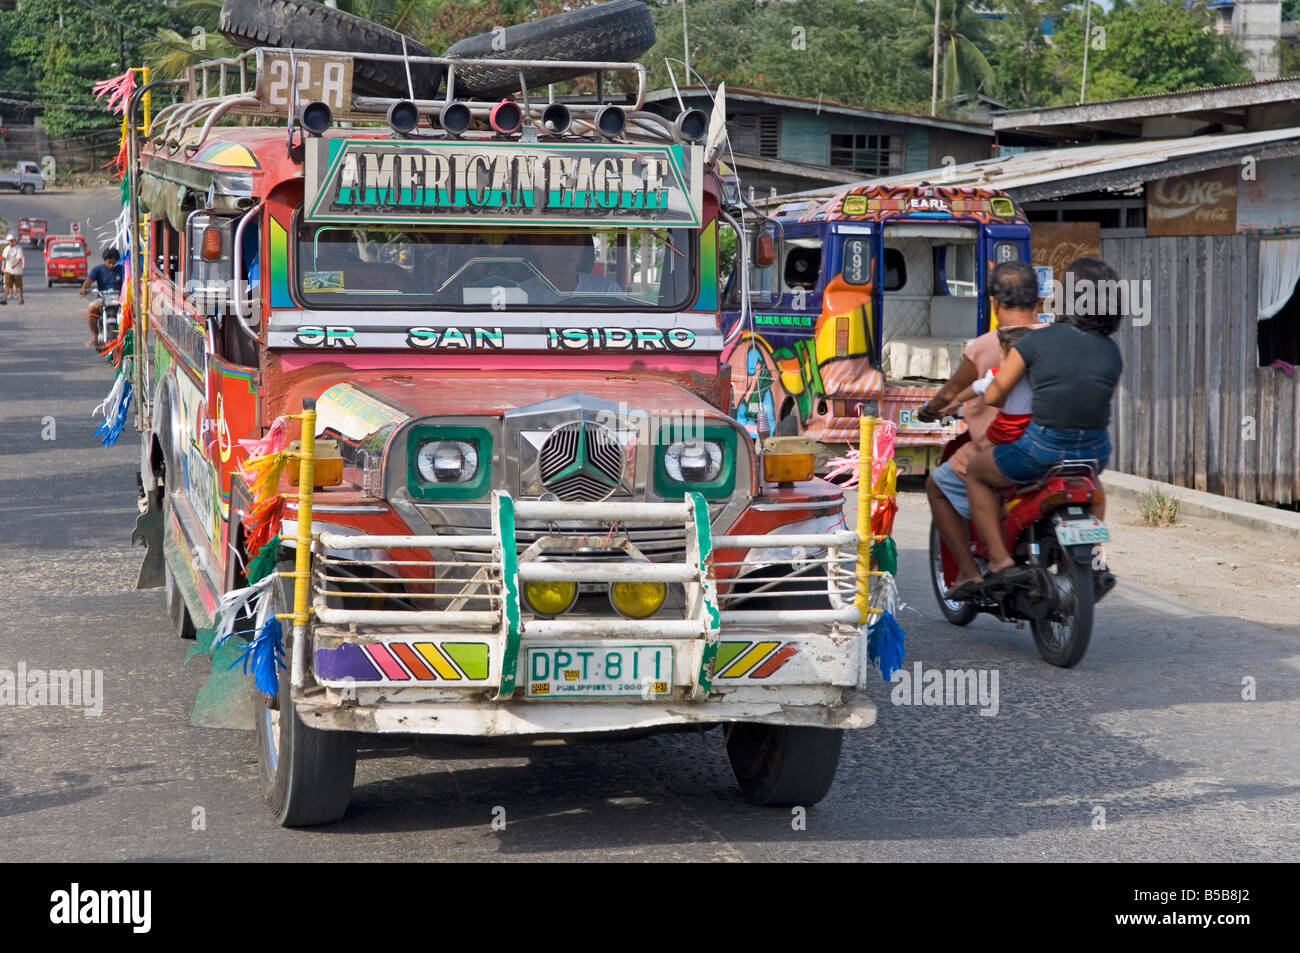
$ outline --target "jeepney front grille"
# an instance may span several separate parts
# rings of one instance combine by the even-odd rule
[[[546,439],[538,453],[538,472],[543,486],[563,502],[597,502],[607,498],[621,486],[625,469],[624,449],[617,436],[605,426],[586,421],[579,421],[558,426]]]

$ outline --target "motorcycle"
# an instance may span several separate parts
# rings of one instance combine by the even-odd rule
[[[105,291],[100,296],[102,306],[99,316],[98,325],[96,334],[98,346],[102,347],[110,341],[114,340],[120,332],[120,294],[113,291]]]
[[[1085,655],[1092,633],[1095,603],[1115,586],[1115,577],[1102,564],[1093,547],[1110,539],[1106,524],[1091,513],[1091,506],[1103,496],[1094,482],[1097,460],[1063,460],[1033,484],[1003,488],[999,493],[1003,506],[1002,531],[1006,547],[1022,570],[1003,581],[983,583],[970,600],[955,601],[945,598],[959,574],[956,560],[932,523],[929,547],[932,585],[942,613],[952,625],[967,626],[979,613],[989,613],[1020,628],[1028,621],[1040,656],[1050,664],[1067,668],[1076,665]],[[982,574],[987,570],[988,547],[971,522],[969,526],[972,552]],[[965,435],[946,446],[942,459],[946,460],[964,440]]]

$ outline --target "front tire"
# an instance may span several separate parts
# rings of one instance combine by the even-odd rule
[[[970,601],[951,601],[944,598],[949,587],[943,564],[943,555],[945,548],[937,527],[932,523],[930,532],[929,551],[930,574],[933,590],[941,612],[950,623],[957,626],[964,626],[970,623],[978,612]]]
[[[843,737],[843,730],[801,726],[740,723],[732,726],[727,743],[728,756],[744,797],[752,803],[761,806],[809,806],[822,800],[831,788],[838,765]]]
[[[36,190],[34,185],[30,183],[27,183],[22,186],[22,193],[26,195],[30,195],[34,194]]]
[[[1094,588],[1091,570],[1092,545],[1058,548],[1053,568],[1058,576],[1064,576],[1073,592],[1073,605],[1056,620],[1033,621],[1031,625],[1035,642],[1041,657],[1052,665],[1069,668],[1081,661],[1088,648],[1092,631],[1094,611]]]
[[[259,715],[257,728],[260,775],[263,795],[269,809],[279,824],[286,827],[307,827],[337,822],[344,816],[351,797],[354,782],[356,755],[356,734],[344,731],[324,731],[306,726],[297,713],[291,698],[289,671],[278,671],[279,688],[274,708],[269,707],[250,679],[250,686]],[[291,645],[285,644],[286,654],[291,653]]]

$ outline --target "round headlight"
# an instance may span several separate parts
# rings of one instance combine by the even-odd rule
[[[577,599],[578,589],[576,582],[566,581],[530,581],[525,583],[523,595],[528,605],[536,614],[547,617],[557,616],[570,608]]]
[[[616,582],[610,586],[610,600],[615,609],[625,616],[634,619],[641,619],[649,617],[659,610],[666,598],[667,588],[663,582]]]
[[[717,479],[722,472],[724,453],[722,444],[712,441],[675,442],[667,448],[664,458],[664,467],[669,477],[676,482],[687,483],[707,483]]]
[[[478,455],[474,445],[466,441],[435,440],[425,443],[420,449],[417,456],[417,466],[422,479],[432,483],[462,483],[470,481],[478,471]]]

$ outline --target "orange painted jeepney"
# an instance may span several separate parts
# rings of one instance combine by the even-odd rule
[[[785,202],[761,227],[773,241],[775,256],[768,267],[754,269],[749,276],[751,312],[741,318],[739,273],[734,273],[724,292],[725,359],[731,364],[733,414],[754,433],[803,434],[825,445],[824,457],[857,440],[858,413],[877,415],[898,425],[896,456],[900,473],[924,474],[936,465],[942,446],[965,427],[918,421],[914,413],[957,368],[966,342],[994,326],[985,287],[986,274],[998,261],[1030,260],[1028,220],[1010,198],[994,190],[975,188],[856,186],[823,201]]]
[[[407,101],[353,95],[347,81],[363,54],[254,49],[232,61],[195,67],[185,102],[157,111],[132,171],[132,206],[141,225],[131,277],[143,493],[138,536],[149,546],[140,585],[164,585],[175,628],[214,656],[194,719],[216,724],[246,696],[257,732],[267,802],[281,824],[316,824],[340,818],[350,798],[357,733],[434,733],[463,739],[572,740],[727,725],[728,751],[745,795],[759,804],[812,804],[827,792],[838,761],[842,729],[872,725],[876,710],[867,696],[868,549],[872,530],[845,526],[841,491],[813,477],[811,456],[755,443],[729,414],[716,276],[718,222],[731,219],[712,161],[722,142],[698,111],[669,122],[640,109],[646,72],[633,63],[582,64],[631,76],[634,105]],[[252,652],[257,688],[228,668]],[[475,61],[410,58],[451,72]],[[263,126],[227,124],[235,115],[262,117]],[[298,76],[296,92],[274,78]]]

